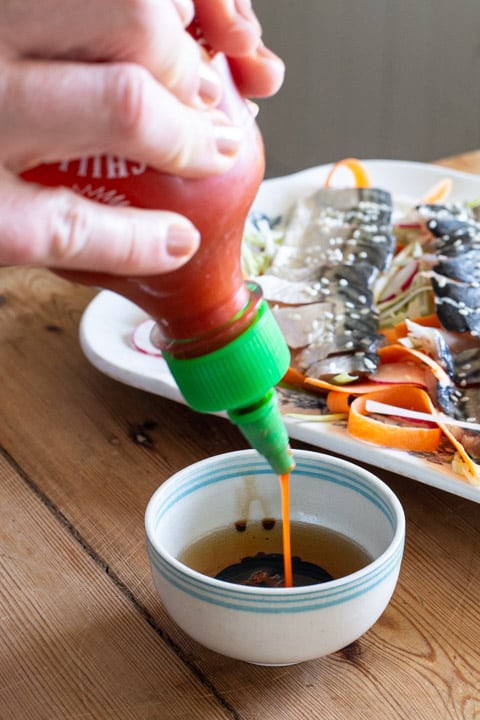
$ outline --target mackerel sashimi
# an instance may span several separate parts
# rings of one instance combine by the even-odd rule
[[[293,364],[305,375],[320,378],[331,378],[341,375],[358,377],[373,372],[378,365],[377,349],[385,340],[378,330],[378,314],[374,305],[372,289],[378,276],[389,264],[396,246],[392,230],[392,199],[389,193],[376,188],[321,188],[308,197],[298,199],[284,219],[282,225],[282,242],[277,246],[271,262],[259,281],[293,352]]]

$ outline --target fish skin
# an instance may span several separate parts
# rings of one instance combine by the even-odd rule
[[[426,227],[432,236],[425,248],[436,259],[430,276],[437,314],[441,324],[447,330],[480,336],[480,224],[476,219],[474,212],[468,207],[423,204],[416,207],[419,215],[425,219]]]
[[[268,272],[255,279],[262,287],[265,299],[271,303],[294,305],[302,305],[317,302],[327,301],[332,297],[338,296],[347,302],[353,302],[360,309],[364,307],[373,308],[373,293],[371,288],[377,275],[377,270],[368,263],[361,262],[353,266],[322,266],[318,268],[311,279],[290,280]]]
[[[454,412],[450,416],[465,421],[476,422],[480,422],[480,387],[478,386],[466,389],[458,390]],[[450,426],[450,430],[452,433],[463,446],[466,451],[474,461],[480,462],[480,432],[458,427]]]
[[[373,301],[373,285],[379,273],[385,269],[392,259],[396,243],[392,230],[393,203],[390,193],[376,188],[321,188],[309,196],[299,199],[286,216],[284,241],[276,253],[265,280],[266,296],[291,348],[299,351],[294,353],[296,367],[309,376],[323,378],[346,373],[361,376],[374,372],[380,362],[376,352],[386,339],[378,331],[378,314]],[[280,278],[285,284],[278,283],[276,290],[273,277]]]
[[[437,314],[442,325],[447,330],[452,330],[460,332],[469,332],[480,337],[480,284],[457,282],[445,277],[433,275],[431,279],[434,292]]]
[[[377,354],[366,352],[357,352],[353,353],[332,355],[320,360],[316,360],[308,369],[306,373],[308,377],[319,378],[328,381],[339,375],[349,375],[352,377],[361,377],[374,373],[378,367],[379,363],[379,358]]]
[[[301,279],[311,278],[320,266],[350,265],[366,260],[379,270],[383,270],[391,259],[395,248],[395,239],[392,233],[392,217],[393,209],[391,195],[385,191],[373,188],[362,189],[350,188],[321,188],[311,195],[299,199],[286,216],[284,241],[273,261],[270,272],[280,276]],[[292,269],[298,274],[292,275]]]
[[[476,386],[477,387],[470,387],[465,389],[459,390],[458,403],[458,411],[461,419],[473,422],[480,422],[480,387]]]
[[[469,348],[456,353],[453,357],[453,372],[452,377],[456,385],[462,387],[467,387],[480,385],[480,348]]]
[[[467,283],[476,282],[480,282],[480,254],[477,250],[473,249],[465,252],[461,255],[446,259],[441,259],[435,266],[435,270],[438,274]]]

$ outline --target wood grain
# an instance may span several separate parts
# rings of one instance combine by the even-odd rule
[[[480,174],[480,152],[478,150],[463,154],[461,156],[445,158],[437,161],[436,164],[465,172],[476,174]]]
[[[187,717],[194,702],[201,717],[228,718],[232,716],[229,705],[212,691],[209,681],[192,672],[176,647],[172,647],[147,619],[121,582],[109,573],[89,546],[84,544],[64,516],[39,492],[32,492],[32,487],[4,454],[0,454],[0,571],[2,579],[0,598],[2,641],[0,647],[0,715],[3,720],[63,720],[67,718],[172,718]]]
[[[0,720],[80,718],[234,718],[241,720],[320,717],[329,720],[359,718],[477,720],[480,716],[480,672],[478,660],[480,641],[480,505],[391,474],[382,475],[399,496],[407,513],[407,544],[399,585],[388,609],[376,625],[355,644],[329,657],[287,668],[261,668],[224,658],[193,643],[170,621],[153,590],[145,549],[143,521],[144,507],[155,488],[175,470],[202,457],[246,446],[236,430],[219,417],[200,417],[185,407],[115,382],[91,367],[80,351],[77,335],[79,318],[94,291],[69,284],[44,270],[0,269],[0,366],[2,373],[0,404],[0,631]]]
[[[184,636],[166,616],[152,588],[144,546],[143,513],[147,500],[157,485],[179,467],[201,457],[244,445],[236,433],[223,419],[198,417],[186,408],[121,385],[100,374],[85,361],[77,344],[76,327],[85,301],[92,291],[72,286],[42,271],[12,271],[4,285],[1,328],[13,342],[1,343],[0,364],[10,379],[8,393],[2,405],[2,445],[25,474],[24,491],[42,497],[69,526],[81,552],[94,551],[99,563],[131,593],[142,612],[202,677],[211,678],[216,690],[243,717],[289,717],[291,694],[298,698],[298,711],[306,716],[312,704],[326,718],[339,717],[339,702],[346,718],[356,708],[366,715],[374,698],[382,705],[384,718],[399,717],[396,700],[404,684],[412,688],[406,703],[409,712],[427,718],[439,707],[451,706],[452,716],[473,701],[480,679],[475,663],[478,643],[469,623],[480,626],[475,594],[479,579],[475,571],[475,555],[480,549],[477,506],[400,478],[388,477],[407,509],[410,530],[401,582],[393,603],[376,626],[355,647],[331,657],[288,669],[262,669],[231,661],[204,650]],[[463,668],[461,694],[452,691],[459,666]],[[442,547],[451,549],[439,573],[437,554]],[[105,607],[105,597],[94,593],[100,607]],[[25,625],[23,612],[16,619]],[[460,598],[454,589],[462,587]],[[43,632],[50,626],[46,618]]]

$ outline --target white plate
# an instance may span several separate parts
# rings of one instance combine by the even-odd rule
[[[102,291],[91,302],[83,315],[80,327],[80,339],[83,350],[90,362],[105,374],[124,383],[175,401],[184,402],[163,360],[136,350],[132,344],[132,333],[139,323],[148,318],[144,312],[128,300],[109,291]],[[480,487],[474,487],[461,480],[452,472],[446,459],[436,454],[424,455],[392,450],[359,441],[350,436],[341,426],[295,421],[285,418],[290,437],[371,465],[397,473],[401,470],[401,474],[418,481],[480,503]],[[390,191],[396,199],[407,197],[418,201],[438,181],[446,177],[454,179],[451,201],[465,201],[480,198],[480,177],[426,164],[380,160],[362,161],[370,175],[373,185]],[[323,184],[331,165],[312,168],[289,176],[264,181],[253,208],[275,216],[286,210],[294,197],[307,193]],[[335,184],[351,184],[350,178],[341,171],[335,178]]]

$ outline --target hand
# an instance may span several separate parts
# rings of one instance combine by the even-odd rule
[[[199,177],[226,171],[233,164],[243,136],[216,107],[222,92],[221,82],[198,43],[185,31],[195,12],[211,46],[227,55],[242,94],[262,96],[274,93],[283,80],[283,63],[261,46],[261,29],[246,0],[164,0],[0,0],[0,264],[38,264],[67,269],[91,269],[127,274],[169,272],[187,261],[199,246],[198,233],[188,220],[172,213],[98,205],[67,190],[42,188],[22,182],[16,174],[41,163],[108,153],[148,163],[159,170],[188,177]]]
[[[277,92],[283,82],[284,66],[281,60],[269,50],[265,46],[261,40],[261,27],[252,9],[250,0],[195,0],[195,14],[207,40],[213,48],[222,52],[229,58],[230,66],[238,88],[245,97],[267,97]]]

